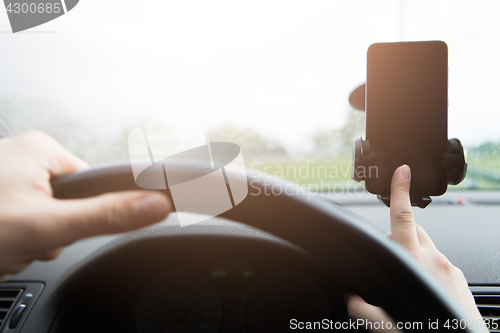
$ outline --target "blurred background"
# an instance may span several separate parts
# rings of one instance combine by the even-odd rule
[[[355,183],[351,181],[351,139],[364,133],[364,113],[352,109],[348,102],[349,93],[366,78],[366,52],[369,45],[376,42],[423,40],[444,40],[449,48],[449,137],[459,137],[469,151],[469,174],[459,189],[500,189],[500,133],[499,64],[500,1],[413,1],[409,0],[359,1],[212,1],[124,0],[84,0],[67,14],[51,22],[24,32],[12,34],[6,12],[0,11],[0,127],[4,136],[35,128],[49,133],[71,151],[93,165],[128,160],[127,139],[129,133],[143,122],[156,116],[194,104],[203,115],[203,126],[210,141],[233,141],[241,146],[247,167],[262,170],[304,185],[315,184],[315,189],[330,191],[332,184],[343,184],[348,191]]]

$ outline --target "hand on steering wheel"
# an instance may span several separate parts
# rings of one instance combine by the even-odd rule
[[[0,155],[2,159],[0,166],[0,282],[11,274],[19,272],[27,267],[33,260],[50,260],[58,256],[64,247],[82,238],[98,235],[130,231],[164,219],[170,210],[170,203],[164,194],[151,191],[126,191],[119,193],[105,194],[90,198],[69,200],[58,200],[53,198],[50,178],[58,175],[71,173],[88,168],[87,164],[70,153],[49,136],[39,132],[28,132],[17,136],[0,140]]]
[[[438,250],[429,236],[421,226],[415,223],[409,197],[411,172],[409,166],[403,165],[394,172],[391,185],[391,200],[390,213],[391,233],[386,236],[406,248],[425,268],[435,275],[455,298],[458,303],[474,318],[477,323],[482,324],[483,320],[478,310],[465,278],[461,270],[455,266]],[[346,298],[349,316],[354,319],[364,319],[371,322],[393,321],[386,312],[381,308],[366,303],[359,295],[349,294]],[[373,332],[403,332],[394,328],[394,329],[369,330]],[[488,331],[483,325],[484,332]]]

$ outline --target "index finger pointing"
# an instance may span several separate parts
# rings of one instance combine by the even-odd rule
[[[390,210],[392,239],[403,246],[410,251],[414,251],[420,248],[416,227],[410,201],[410,185],[411,171],[408,165],[403,165],[397,169],[394,173],[391,184]]]

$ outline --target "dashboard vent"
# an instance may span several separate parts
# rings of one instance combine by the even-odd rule
[[[0,330],[2,329],[10,311],[15,303],[16,300],[22,290],[23,289],[1,288],[0,291]]]
[[[490,332],[500,332],[500,287],[495,287],[480,286],[476,287],[470,287],[473,294],[477,306],[486,323],[488,323]]]

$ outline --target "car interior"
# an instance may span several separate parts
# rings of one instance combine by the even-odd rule
[[[413,207],[415,219],[428,233],[439,250],[464,273],[481,315],[490,323],[489,332],[500,332],[500,121],[497,83],[500,67],[497,59],[500,3],[493,1],[337,1],[293,2],[285,1],[236,3],[221,1],[86,1],[78,3],[65,17],[17,34],[0,34],[5,51],[0,56],[0,134],[3,139],[31,129],[46,132],[91,165],[90,169],[50,179],[55,198],[62,200],[84,198],[111,192],[147,188],[139,184],[129,144],[132,131],[159,115],[175,113],[188,105],[199,112],[207,143],[231,142],[239,146],[245,169],[222,168],[226,183],[249,189],[244,199],[217,215],[195,207],[173,211],[163,222],[129,233],[88,238],[69,245],[55,261],[37,262],[0,284],[0,333],[128,332],[132,333],[215,332],[275,333],[302,330],[293,324],[328,320],[339,325],[311,331],[363,330],[341,325],[349,320],[344,298],[346,293],[357,293],[370,303],[382,307],[395,321],[427,324],[430,318],[442,321],[464,318],[463,311],[435,277],[425,270],[404,248],[384,236],[390,232],[389,208],[352,177],[352,139],[365,135],[365,93],[367,47],[377,42],[442,40],[448,44],[448,138],[458,137],[468,152],[467,177],[424,208]],[[184,155],[167,167],[183,179],[196,179],[206,172],[206,165]],[[175,202],[173,184],[166,181],[164,188],[155,188]],[[170,123],[173,129],[157,127],[156,131],[186,132]],[[459,325],[454,331],[477,332],[474,328]],[[7,16],[0,19],[2,30],[9,30]],[[421,327],[409,327],[404,332],[422,331]],[[138,168],[143,171],[156,165],[152,163]]]

